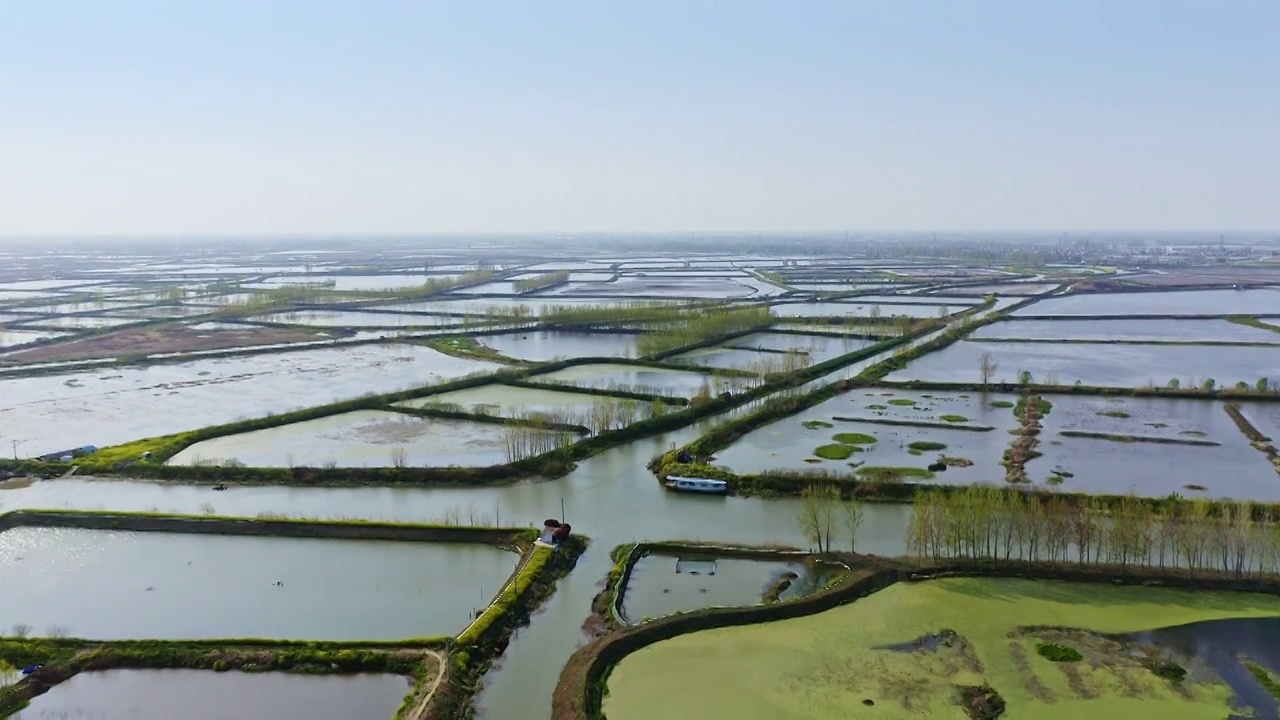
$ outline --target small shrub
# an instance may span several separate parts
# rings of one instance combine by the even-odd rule
[[[1168,659],[1154,659],[1145,664],[1152,673],[1162,678],[1175,682],[1179,682],[1186,676],[1187,672],[1185,668],[1178,664]]]
[[[879,439],[872,435],[861,433],[838,433],[832,437],[838,443],[849,445],[875,444]]]
[[[1084,657],[1075,648],[1054,643],[1039,643],[1037,646],[1037,652],[1043,657],[1054,662],[1080,662]]]

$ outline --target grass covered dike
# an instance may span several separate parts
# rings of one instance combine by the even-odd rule
[[[86,511],[18,510],[0,515],[0,531],[18,527],[74,527],[87,529],[391,541],[480,543],[516,550],[524,559],[481,615],[457,636],[380,641],[312,642],[248,638],[192,640],[99,641],[71,638],[0,638],[0,660],[17,667],[37,664],[47,666],[0,692],[0,718],[23,708],[30,699],[81,671],[120,668],[173,668],[326,674],[381,672],[408,675],[417,679],[395,720],[465,717],[478,681],[518,627],[528,623],[531,613],[554,591],[554,583],[570,571],[589,542],[586,537],[572,536],[556,549],[536,544],[536,528],[496,528],[369,521],[327,521],[270,517],[262,518]]]
[[[1171,597],[1198,598],[1206,595],[1175,595],[1171,588],[1219,591],[1244,591],[1227,596],[1227,602],[1249,607],[1234,613],[1237,617],[1262,614],[1255,606],[1266,605],[1268,614],[1280,611],[1280,600],[1245,593],[1280,595],[1280,582],[1203,576],[1193,579],[1166,569],[1121,574],[1110,566],[1054,566],[1046,563],[1006,566],[977,565],[961,560],[932,563],[856,556],[849,559],[854,573],[827,589],[810,597],[778,605],[741,608],[713,608],[650,621],[642,625],[615,631],[576,651],[564,668],[553,698],[553,716],[559,720],[596,720],[604,717],[602,708],[611,672],[625,657],[651,645],[705,629],[752,626],[780,633],[781,627],[761,623],[811,616],[833,610],[846,614],[858,612],[860,602],[887,604],[896,610],[906,607],[916,608],[918,612],[891,612],[892,624],[927,624],[920,633],[888,637],[889,642],[900,642],[938,630],[938,623],[961,624],[969,609],[958,602],[941,604],[954,610],[946,619],[904,600],[902,595],[875,597],[888,588],[908,592],[921,581],[926,588],[939,578],[941,583],[953,583],[960,578],[1031,578],[1089,584],[1076,589],[1055,584],[1034,583],[1021,585],[1041,595],[1044,602],[1059,603],[1066,593],[1075,592],[1082,598],[1079,605],[1053,605],[1080,616],[1081,625],[1096,624],[1089,619],[1106,618],[1111,602],[1094,603],[1086,598],[1124,598],[1126,593],[1150,593],[1164,600]],[[978,673],[953,675],[958,685],[977,686],[991,676],[992,688],[1026,708],[1029,702],[1037,704],[1036,711],[1044,709],[1035,698],[1030,699],[1012,684],[1019,658],[1011,656]],[[1014,586],[998,585],[984,591],[971,584],[973,590],[954,596],[967,602],[1006,601]],[[1148,667],[1133,676],[1159,691],[1162,703],[1176,707],[1176,695],[1161,683],[1170,682]],[[951,686],[937,683],[928,689],[941,694],[930,699],[930,708],[956,713],[958,699]],[[769,640],[763,645],[757,640],[756,653],[729,653],[726,658],[749,657],[759,659],[787,653],[786,643],[775,647]],[[726,698],[716,691],[734,680],[695,673],[712,700],[722,701]],[[776,675],[768,672],[757,678],[731,661],[727,672],[741,682],[771,684]],[[1192,608],[1181,609],[1176,608],[1159,622],[1170,625],[1201,619]],[[851,614],[848,622],[823,622],[824,634],[838,628],[880,627],[884,623],[857,621]],[[828,642],[790,638],[788,642],[798,648],[811,648],[818,644],[838,646],[845,640],[833,638]],[[1034,632],[1021,632],[1016,642],[1033,655],[1038,637]],[[871,676],[871,667],[867,673],[858,673],[837,682],[850,686]],[[1006,628],[992,638],[981,640],[989,648],[1009,641],[1004,638]],[[1152,610],[1160,605],[1140,605],[1146,627],[1152,627]],[[1057,697],[1058,702],[1070,702],[1077,710],[1091,707],[1086,700]],[[890,710],[889,699],[880,694],[873,702],[879,711]],[[768,708],[761,706],[738,717],[763,717]],[[1132,628],[1101,624],[1093,629],[1116,632]],[[916,670],[915,676],[931,677],[939,668]],[[1037,621],[1013,617],[1016,626],[1034,625]],[[1055,682],[1049,692],[1062,693],[1067,684]],[[796,670],[795,660],[783,657],[779,661]],[[660,666],[677,661],[666,652]],[[686,641],[678,654],[690,657]],[[997,610],[986,617],[1004,617],[1007,613]],[[1219,693],[1209,700],[1225,702],[1227,698]],[[683,688],[667,685],[672,693],[684,693]],[[999,583],[1025,583],[1025,580],[995,580]],[[1057,622],[1064,617],[1062,613],[1047,614]],[[959,645],[962,652],[974,638],[968,638]],[[664,708],[650,705],[649,710],[661,713]],[[1036,675],[1044,676],[1048,672],[1037,666]],[[747,691],[751,703],[761,699]],[[1140,587],[1153,584],[1169,586],[1164,588]],[[955,662],[958,658],[942,657],[943,662]],[[859,687],[855,701],[865,696]],[[685,693],[684,699],[697,703]],[[761,646],[774,649],[760,652]],[[1006,588],[1004,594],[994,588]]]

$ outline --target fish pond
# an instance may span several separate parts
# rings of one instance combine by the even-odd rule
[[[479,342],[505,356],[517,359],[539,362],[562,358],[591,357],[631,357],[636,355],[637,333],[597,333],[574,331],[552,331],[540,330],[478,336]]]
[[[1242,700],[1208,662],[1189,662],[1186,678],[1176,684],[1152,671],[1152,660],[1117,642],[1084,641],[1087,635],[1141,632],[1201,621],[1280,616],[1280,598],[1265,595],[1004,579],[951,578],[893,585],[850,604],[809,617],[691,633],[653,644],[625,657],[609,675],[603,710],[613,720],[660,717],[732,717],[744,720],[787,718],[830,719],[856,717],[964,717],[955,688],[988,685],[1006,701],[1010,716],[1055,719],[1137,717],[1173,720],[1230,716]],[[1069,641],[1082,659],[1057,663],[1040,654],[1039,645]],[[1047,626],[1082,629],[1079,635],[1032,629]]]
[[[635,365],[599,363],[577,365],[548,373],[530,376],[531,381],[569,384],[598,389],[650,393],[673,397],[692,397],[705,387],[714,392],[715,380],[711,374],[684,370],[654,368]]]
[[[1006,339],[1054,340],[1059,339],[1106,341],[1111,340],[1188,342],[1192,341],[1280,343],[1280,333],[1219,319],[1170,319],[1144,320],[1116,319],[1064,320],[1033,320],[1003,321],[978,328],[971,336],[975,340]]]
[[[1217,290],[1082,294],[1045,299],[1015,311],[1015,315],[1035,316],[1042,315],[1075,316],[1135,315],[1179,315],[1280,314],[1280,290],[1268,288],[1247,290]]]
[[[96,720],[223,720],[227,718],[272,718],[276,720],[350,720],[354,718],[381,720],[392,717],[411,687],[409,678],[386,674],[312,676],[299,674],[223,672],[173,669],[159,670],[111,670],[82,672],[32,700],[29,706],[12,716],[15,720],[44,720],[56,718],[92,718]]]
[[[1277,349],[1269,347],[1172,346],[1099,344],[1013,343],[963,341],[912,361],[907,368],[889,374],[886,379],[892,381],[924,380],[938,382],[980,383],[979,361],[983,353],[989,353],[999,367],[992,380],[998,382],[1017,382],[1022,371],[1030,372],[1034,382],[1069,385],[1078,381],[1086,385],[1113,387],[1163,386],[1175,379],[1183,386],[1198,386],[1211,377],[1220,386],[1245,382],[1252,386],[1260,378],[1266,377],[1273,386],[1280,381],[1280,364],[1277,360]]]
[[[716,453],[716,464],[740,474],[753,474],[774,470],[799,471],[817,469],[853,475],[877,472],[880,467],[905,480],[958,484],[1001,482],[1006,474],[1000,462],[1018,422],[1011,409],[1015,397],[996,394],[918,393],[860,390],[839,396],[755,430]],[[929,472],[928,466],[943,462],[948,469]]]
[[[627,583],[622,605],[627,621],[635,623],[651,618],[711,607],[744,606],[803,597],[820,590],[840,574],[834,567],[811,566],[799,558],[793,561],[737,558],[718,558],[713,555],[650,553],[636,562]]]
[[[29,624],[34,635],[63,633],[93,639],[165,638],[266,638],[334,640],[382,640],[456,634],[468,624],[473,609],[484,607],[516,567],[518,555],[481,544],[305,539],[34,528],[17,528],[0,533],[0,549],[8,561],[0,566],[0,614],[8,622]]]
[[[225,464],[229,461],[255,467],[333,466],[340,467],[391,467],[395,465],[415,467],[488,466],[513,461],[508,455],[503,425],[484,422],[420,417],[392,411],[360,410],[297,423],[215,438],[196,443],[173,456],[168,464],[182,465]]]
[[[1062,490],[1161,497],[1177,493],[1185,496],[1280,501],[1280,477],[1264,454],[1254,449],[1224,410],[1222,401],[1139,397],[1108,398],[1050,394],[1051,411],[1043,417],[1037,450],[1044,454],[1027,462],[1026,469],[1031,480],[1060,486]],[[1267,407],[1260,403],[1246,407],[1246,414]]]
[[[398,403],[404,407],[427,408],[437,405],[457,405],[473,413],[489,414],[502,417],[520,417],[530,413],[541,413],[550,415],[583,416],[597,403],[614,401],[597,395],[556,390],[492,384],[448,392]]]
[[[177,363],[100,369],[0,380],[0,437],[22,440],[20,451],[31,456],[92,444],[100,447],[321,404],[354,398],[366,393],[384,393],[438,382],[479,371],[491,371],[501,366],[490,363],[451,357],[419,345],[389,343],[206,359]]]

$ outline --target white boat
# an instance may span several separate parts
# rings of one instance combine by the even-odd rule
[[[726,481],[713,479],[675,476],[668,476],[666,486],[671,489],[683,491],[710,493],[726,493],[728,488]]]

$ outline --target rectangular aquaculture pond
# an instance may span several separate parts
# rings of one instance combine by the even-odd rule
[[[980,383],[979,361],[983,353],[989,353],[999,366],[992,380],[996,382],[1018,382],[1022,371],[1030,372],[1033,382],[1069,385],[1079,381],[1086,385],[1114,387],[1164,386],[1175,379],[1183,386],[1197,386],[1212,377],[1219,387],[1244,382],[1254,385],[1259,378],[1267,377],[1272,385],[1280,381],[1280,351],[1270,347],[1172,346],[1098,344],[1012,343],[963,341],[911,361],[907,368],[888,374],[886,381],[924,380],[938,382]]]
[[[648,618],[656,618],[675,613],[722,606],[746,606],[807,596],[821,589],[841,573],[837,566],[806,563],[803,558],[770,560],[766,559],[724,558],[696,553],[677,555],[664,553],[649,553],[636,562],[626,585],[622,606],[627,620],[633,624]]]
[[[496,423],[420,417],[392,411],[360,410],[302,422],[215,438],[197,443],[176,454],[168,463],[180,465],[225,464],[229,461],[255,467],[334,466],[341,467],[390,467],[397,465],[414,467],[489,466],[521,459],[508,454],[508,427]],[[552,433],[527,428],[530,433],[547,435],[550,443]]]
[[[1175,492],[1187,497],[1226,498],[1275,502],[1280,500],[1280,476],[1263,453],[1254,449],[1224,410],[1222,401],[1156,398],[1107,398],[1065,395],[1046,395],[1053,408],[1042,420],[1043,427],[1036,450],[1044,454],[1027,462],[1026,469],[1033,482],[1051,482],[1068,491],[1164,497]],[[1246,413],[1265,420],[1266,416],[1255,412],[1262,404],[1246,407]]]
[[[632,357],[636,355],[637,333],[598,333],[575,331],[555,331],[541,330],[477,336],[480,343],[508,357],[539,362],[562,358],[593,357]]]
[[[525,417],[533,413],[541,413],[558,422],[589,425],[589,417],[592,407],[600,403],[618,402],[617,399],[590,394],[556,390],[492,384],[443,393],[397,403],[400,407],[429,408],[436,406],[457,406],[468,412],[513,418]]]
[[[634,365],[599,363],[573,366],[548,373],[530,376],[529,380],[536,382],[546,381],[571,384],[598,389],[646,393],[676,397],[690,397],[696,395],[705,385],[711,392],[715,392],[716,382],[711,374],[692,371],[657,368]]]
[[[92,444],[100,447],[336,401],[434,383],[473,372],[497,369],[495,364],[447,356],[420,345],[387,343],[195,360],[182,363],[121,367],[4,380],[4,402],[0,404],[0,437],[26,439],[19,450],[31,456]]]
[[[411,679],[391,674],[313,675],[278,673],[219,672],[178,669],[149,670],[115,669],[80,673],[32,700],[30,705],[12,717],[16,720],[39,720],[47,718],[93,718],[97,720],[222,720],[229,718],[271,718],[275,720],[350,720],[357,718],[384,720],[391,717],[411,689]]]
[[[755,430],[715,454],[716,464],[740,474],[756,474],[771,470],[800,471],[818,469],[847,475],[887,472],[903,480],[958,484],[1002,481],[1006,472],[999,462],[1013,437],[1008,433],[1019,425],[1012,409],[1016,397],[997,394],[855,390]],[[947,469],[927,469],[940,463]]]
[[[1015,311],[1015,315],[1035,316],[1040,315],[1092,316],[1113,315],[1186,315],[1280,313],[1280,290],[1267,288],[1247,290],[1216,290],[1082,294],[1046,299]]]
[[[1280,333],[1218,319],[1188,319],[1170,318],[1145,320],[1116,319],[1052,320],[1031,320],[1003,321],[981,327],[969,336],[977,340],[1002,339],[1054,340],[1059,339],[1106,341],[1111,340],[1143,341],[1148,340],[1178,342],[1199,341],[1280,343]]]
[[[0,532],[0,553],[10,560],[0,566],[0,615],[9,624],[26,624],[34,636],[63,634],[94,639],[270,638],[332,640],[382,640],[455,634],[468,625],[474,609],[484,608],[513,571],[520,556],[491,546],[478,544],[257,537],[25,527]]]

